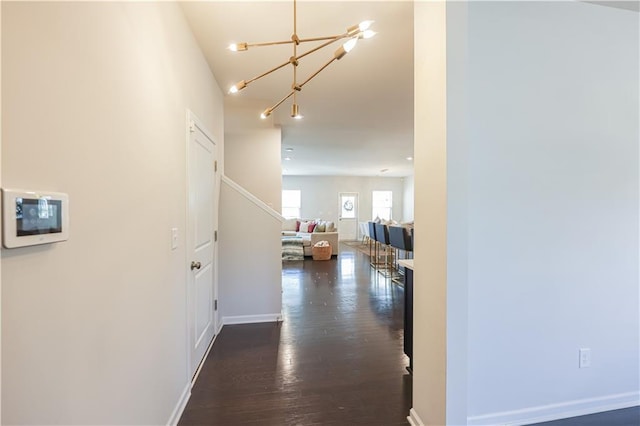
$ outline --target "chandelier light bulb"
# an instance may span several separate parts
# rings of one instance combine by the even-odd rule
[[[344,47],[345,52],[349,52],[354,48],[357,43],[358,38],[352,38],[343,44],[343,49]]]
[[[361,31],[365,31],[369,29],[369,27],[376,21],[369,20],[365,20],[367,21],[362,21],[358,26],[359,30]]]
[[[245,51],[249,48],[248,47],[247,43],[233,43],[228,46],[228,48],[229,50],[234,52],[241,51]]]
[[[265,119],[272,114],[272,109],[270,108],[266,108],[268,109],[265,109],[263,113],[262,113],[260,117],[261,119]]]
[[[367,39],[371,38],[377,34],[375,31],[371,30],[366,30],[361,33],[359,37],[365,39]]]
[[[245,80],[242,80],[231,87],[228,92],[229,94],[233,94],[243,89],[247,86],[247,84]]]
[[[300,114],[299,109],[299,107],[296,103],[292,104],[291,115],[292,118],[297,119],[301,119],[304,117]]]

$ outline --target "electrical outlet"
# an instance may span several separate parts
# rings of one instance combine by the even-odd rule
[[[591,349],[589,348],[580,348],[579,351],[579,368],[587,368],[591,366]]]

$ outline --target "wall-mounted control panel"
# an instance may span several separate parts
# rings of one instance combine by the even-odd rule
[[[2,209],[3,245],[7,248],[12,248],[58,242],[67,240],[69,236],[69,202],[68,195],[64,193],[41,191],[33,191],[2,189]]]

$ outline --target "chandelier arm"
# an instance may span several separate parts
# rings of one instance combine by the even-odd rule
[[[247,48],[250,47],[264,47],[276,45],[282,45],[294,43],[294,41],[290,40],[284,40],[280,41],[265,42],[253,43],[241,43],[246,44]],[[300,38],[299,43],[313,42],[317,41],[321,41],[335,39],[341,39],[349,35],[346,33],[344,34],[327,36],[301,39]]]
[[[257,80],[279,69],[284,67],[289,64],[290,64],[290,61],[287,61],[283,63],[249,80],[246,80],[246,84],[248,85],[248,84]]]
[[[322,44],[313,49],[310,50],[296,57],[296,59],[301,59],[308,55],[337,41],[348,36],[344,33],[343,35],[337,36],[338,38],[333,39],[328,42]],[[255,81],[281,68],[282,68],[291,63],[290,61],[286,61],[279,65],[251,79],[245,81],[247,85],[250,83]]]
[[[340,39],[345,37],[349,34],[346,33],[342,34],[327,36],[319,37],[300,39],[299,41],[300,43],[307,42],[311,42],[328,40],[333,39]]]
[[[333,62],[338,59],[335,56],[332,58],[322,66],[302,83],[300,84],[300,88],[301,88],[305,85],[312,79],[316,76]]]
[[[296,57],[296,59],[301,59],[308,55],[317,51],[337,41],[346,37],[347,37],[347,34],[341,34],[343,35],[336,36],[328,41],[328,42],[322,44]]]
[[[293,41],[289,40],[284,40],[282,41],[265,42],[255,43],[246,43],[247,47],[260,47],[276,45],[280,45],[293,43]]]
[[[272,111],[274,110],[278,107],[286,100],[293,95],[296,91],[297,90],[292,90],[291,92],[284,97],[274,105],[268,109]]]

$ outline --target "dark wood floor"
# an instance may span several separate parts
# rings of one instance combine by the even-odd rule
[[[179,425],[241,425],[282,426],[289,425],[409,425],[406,420],[411,404],[411,378],[404,369],[408,361],[402,350],[403,289],[371,273],[367,256],[345,245],[340,256],[329,261],[287,262],[283,267],[283,324],[272,323],[224,326],[203,366]],[[535,426],[640,426],[640,407],[543,423]]]
[[[402,350],[403,326],[403,289],[371,271],[367,257],[344,244],[340,256],[327,261],[286,262],[283,267],[283,323],[272,323],[225,326],[216,340],[193,389],[191,397],[179,425],[305,425],[407,425],[406,417],[411,406],[411,378],[405,369],[409,362]]]
[[[640,407],[633,407],[631,408],[617,410],[589,415],[541,423],[529,426],[640,426]]]

